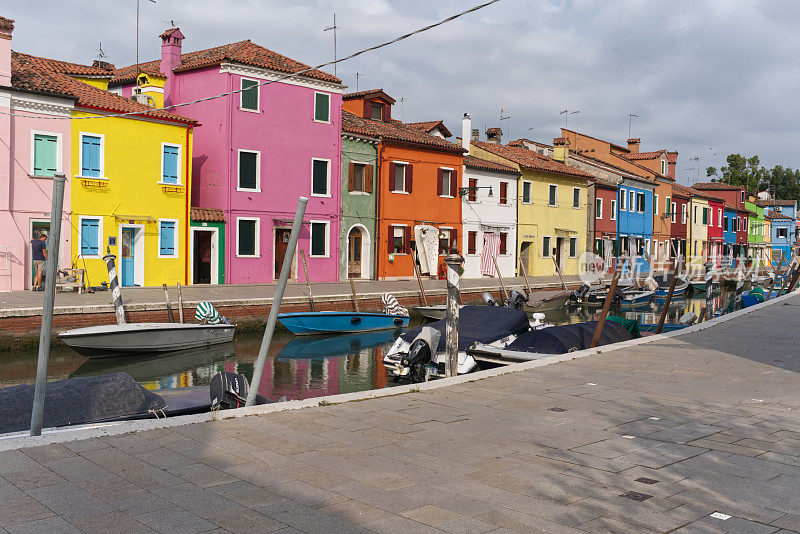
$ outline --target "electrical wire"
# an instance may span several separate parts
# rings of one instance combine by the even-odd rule
[[[189,102],[174,104],[167,106],[132,112],[104,114],[85,117],[43,117],[39,115],[24,115],[11,112],[0,112],[0,114],[31,118],[58,120],[84,120],[119,117],[138,116],[150,114],[154,111],[166,111],[176,108],[191,105],[216,99],[235,94],[258,87],[273,84],[291,78],[297,77],[309,72],[350,60],[366,53],[386,47],[437,27],[501,1],[502,0],[490,0],[445,18],[441,20],[397,37],[388,41],[371,46],[353,53],[347,56],[330,61],[289,74],[281,76],[274,80],[267,80],[260,82],[255,85],[230,91],[215,95],[194,100]]]

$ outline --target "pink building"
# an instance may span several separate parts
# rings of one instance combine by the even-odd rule
[[[285,254],[290,229],[299,196],[307,196],[309,200],[298,247],[306,253],[311,281],[333,281],[338,279],[341,185],[341,80],[329,74],[314,70],[280,81],[280,77],[307,69],[305,65],[248,41],[243,41],[194,52],[182,53],[181,44],[184,36],[176,27],[162,33],[162,59],[117,70],[109,87],[128,97],[139,80],[140,92],[159,102],[162,89],[164,105],[184,103],[232,91],[241,91],[215,99],[183,106],[174,110],[197,119],[203,125],[194,132],[192,207],[221,209],[225,215],[224,248],[224,266],[216,265],[217,270],[224,270],[226,283],[262,283],[276,280]],[[215,258],[216,253],[203,250],[205,243],[192,239],[193,255]],[[292,278],[304,280],[302,267],[296,254]],[[256,84],[276,81],[267,85]]]
[[[0,16],[0,290],[21,290],[31,287],[34,274],[32,264],[32,240],[42,232],[48,233],[52,198],[53,175],[59,171],[68,177],[65,188],[59,264],[63,266],[70,266],[70,141],[70,117],[74,102],[72,97],[58,92],[59,83],[48,83],[49,73],[29,70],[27,65],[12,58],[11,44],[14,21]],[[43,86],[54,89],[43,91]]]

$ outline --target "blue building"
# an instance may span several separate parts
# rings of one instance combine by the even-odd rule
[[[737,241],[738,210],[731,208],[726,205],[724,210],[723,221],[723,240],[722,267],[734,267],[735,252]]]
[[[617,224],[618,228],[618,251],[623,264],[623,272],[627,271],[630,267],[624,259],[630,255],[635,257],[636,267],[639,272],[650,272],[651,243],[653,232],[653,197],[656,184],[643,179],[641,180],[625,177],[618,186],[618,203],[619,211]]]
[[[780,261],[782,251],[785,258],[785,264],[791,260],[791,254],[792,246],[795,242],[797,237],[797,203],[793,200],[768,200],[763,202],[765,209],[765,216],[769,215],[771,222],[771,231],[772,261],[773,265],[777,265]]]

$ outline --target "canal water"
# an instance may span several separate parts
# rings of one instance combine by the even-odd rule
[[[388,387],[394,385],[381,361],[401,330],[328,337],[281,335],[274,337],[258,393],[270,399],[300,399]],[[131,375],[146,388],[154,390],[197,385],[207,385],[213,375],[222,370],[237,372],[251,378],[261,341],[261,334],[238,336],[233,343],[145,358],[140,356],[88,359],[65,347],[53,349],[48,370],[48,381],[122,371]],[[37,352],[33,351],[4,352],[0,358],[0,387],[35,382]],[[548,323],[561,324],[595,320],[599,314],[600,307],[568,307],[544,312]],[[676,323],[682,314],[690,310],[699,315],[705,304],[705,293],[694,297],[673,300],[666,323]],[[621,312],[625,317],[637,319],[641,323],[657,323],[661,309],[653,303],[637,310]],[[715,294],[715,309],[721,305],[723,297]]]

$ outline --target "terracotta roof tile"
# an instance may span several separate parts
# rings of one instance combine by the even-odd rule
[[[588,179],[592,178],[592,176],[574,167],[569,166],[537,153],[528,149],[478,141],[474,141],[470,144],[477,147],[514,162],[524,168],[529,169],[542,171]]]
[[[765,219],[766,218],[773,220],[794,220],[794,218],[790,216],[781,213],[773,212],[769,212],[771,213],[765,215]]]
[[[701,190],[719,191],[724,190],[740,190],[745,189],[741,186],[738,186],[729,184],[722,182],[703,182],[699,183],[694,183],[693,188]]]
[[[512,174],[519,176],[520,172],[513,168],[502,164],[486,160],[470,155],[464,155],[464,166],[472,168],[501,172]]]
[[[84,66],[86,70],[81,71],[80,65],[12,52],[12,86],[24,90],[71,97],[76,100],[77,105],[93,109],[119,113],[135,112],[143,116],[184,123],[196,123],[197,121],[172,113],[161,110],[153,110],[146,106],[72,78],[69,74],[81,76],[81,72],[89,72],[96,67]]]
[[[662,148],[662,150],[643,152],[625,154],[621,155],[626,159],[631,160],[643,160],[656,159],[666,154],[666,150]]]
[[[385,141],[416,145],[426,146],[432,149],[450,152],[463,153],[464,151],[459,145],[428,133],[416,127],[394,120],[387,122],[366,119],[343,110],[342,115],[342,130],[346,133],[353,133],[379,139]]]
[[[249,40],[245,40],[197,51],[181,54],[181,65],[175,68],[173,72],[183,72],[228,63],[233,63],[262,68],[278,72],[290,74],[309,68],[309,66],[294,60],[254,43]],[[111,83],[115,85],[119,85],[134,81],[137,75],[137,65],[131,65],[116,70]],[[341,83],[340,79],[332,75],[319,70],[312,70],[299,76],[334,83]],[[139,64],[138,68],[144,72],[154,75],[160,74],[160,60],[157,60]]]
[[[190,211],[190,219],[195,221],[218,222],[225,222],[225,217],[222,209],[200,208],[192,207]]]
[[[525,138],[521,138],[509,142],[508,146],[525,148],[526,143],[534,145],[543,148],[552,148],[552,146],[547,144],[535,141]]]
[[[452,133],[446,127],[443,122],[443,120],[437,121],[427,121],[421,122],[405,123],[410,126],[419,128],[428,133],[437,128],[437,127],[443,130],[442,133],[446,138],[452,136]]]
[[[380,89],[372,89],[355,92],[347,93],[342,96],[344,101],[364,98],[370,96],[378,96],[392,104],[397,101],[387,94],[384,90],[379,88]]]
[[[792,206],[792,207],[796,206],[797,202],[796,200],[787,200],[774,199],[770,200],[766,200],[764,205],[767,206]]]
[[[14,20],[3,17],[0,16],[0,29],[14,30]]]

